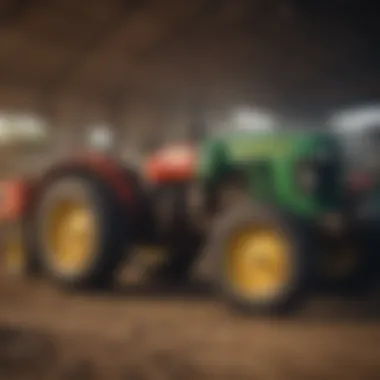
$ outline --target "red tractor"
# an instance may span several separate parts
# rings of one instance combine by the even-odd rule
[[[3,226],[3,248],[6,253],[8,271],[27,274],[38,273],[42,267],[45,273],[67,285],[92,287],[107,286],[112,282],[113,273],[128,250],[128,244],[164,244],[173,251],[178,250],[180,245],[182,250],[195,249],[194,244],[196,237],[191,235],[181,221],[181,204],[174,211],[169,209],[173,204],[173,195],[168,187],[175,188],[177,182],[181,187],[193,173],[193,152],[191,148],[178,146],[159,152],[147,161],[145,167],[146,179],[154,184],[154,194],[148,191],[136,171],[105,155],[96,153],[90,154],[61,163],[53,167],[39,178],[7,181],[1,185],[0,216]],[[182,262],[187,255],[174,255],[177,259],[175,274],[182,279],[180,265],[187,268],[188,262]],[[167,197],[171,198],[165,210],[155,210],[155,204],[164,205]],[[164,223],[165,213],[171,215]],[[164,221],[158,224],[156,218],[160,218]],[[153,202],[159,197],[161,202]],[[177,223],[177,228],[173,228],[173,223]]]

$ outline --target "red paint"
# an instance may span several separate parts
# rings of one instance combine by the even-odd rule
[[[115,192],[119,200],[123,202],[130,202],[132,199],[132,194],[130,186],[123,174],[120,164],[113,159],[109,157],[103,155],[91,153],[75,159],[68,165],[80,165],[89,169],[100,176]]]
[[[192,146],[184,144],[182,145],[176,145],[165,147],[154,154],[145,162],[144,169],[145,176],[152,182],[181,181],[187,180],[193,178],[195,173],[196,152]]]
[[[30,180],[26,180],[14,179],[16,180],[11,180],[0,183],[0,222],[11,222],[16,221],[20,219],[24,213],[28,204],[29,199],[32,189],[32,184]]]
[[[120,164],[115,159],[96,153],[89,153],[85,154],[65,160],[54,165],[39,178],[39,186],[44,186],[43,184],[51,178],[60,173],[64,173],[67,171],[84,171],[96,176],[107,184],[114,193],[117,199],[123,207],[133,207],[134,203],[132,202],[133,196],[130,186],[123,172]]]
[[[61,162],[51,168],[36,180],[32,181],[28,179],[17,179],[6,181],[0,183],[0,222],[7,222],[19,220],[24,215],[34,195],[38,194],[38,190],[45,180],[57,173],[64,172],[65,170],[80,169],[86,170],[96,175],[108,185],[114,192],[121,205],[127,207],[133,207],[134,204],[132,191],[119,163],[115,160],[109,157],[97,154],[90,153]]]

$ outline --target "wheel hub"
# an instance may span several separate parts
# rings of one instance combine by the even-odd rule
[[[262,298],[277,293],[282,287],[289,275],[289,264],[287,258],[287,246],[280,235],[273,231],[268,231],[253,230],[239,233],[238,233],[230,247],[229,256],[230,280],[235,289],[249,298],[256,297]]]
[[[63,270],[77,270],[85,265],[92,256],[94,247],[93,244],[95,233],[94,217],[89,209],[83,204],[76,202],[58,202],[49,216],[49,221],[47,231],[47,235],[45,239],[48,244],[49,251],[52,256],[51,258],[56,267]]]

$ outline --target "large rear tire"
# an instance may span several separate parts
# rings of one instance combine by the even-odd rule
[[[319,278],[320,286],[322,291],[337,292],[349,295],[353,295],[366,293],[371,288],[373,280],[372,272],[373,270],[373,252],[367,244],[367,238],[364,231],[352,231],[350,235],[340,237],[335,241],[333,240],[322,247],[322,251],[320,255],[320,265],[318,265],[320,272]]]
[[[33,231],[32,237],[38,253],[38,261],[46,274],[62,285],[69,287],[91,288],[108,287],[112,283],[115,271],[122,259],[128,242],[127,212],[121,208],[110,189],[100,180],[86,173],[62,173],[44,186],[41,190],[34,208],[33,220],[31,224]]]
[[[301,306],[310,289],[311,281],[313,277],[313,254],[308,233],[303,225],[277,211],[260,205],[256,206],[243,203],[230,212],[224,214],[216,224],[215,229],[210,239],[208,254],[210,255],[211,263],[214,273],[214,282],[219,293],[226,302],[236,309],[249,314],[279,315],[287,313]]]
[[[376,233],[376,221],[369,219],[365,213],[363,216],[361,210],[362,206],[354,203],[346,212],[345,217],[345,228],[342,233],[334,235],[322,231],[317,238],[321,245],[322,251],[320,255],[320,283],[322,290],[329,291],[336,291],[348,295],[363,295],[371,291],[376,282],[378,263],[378,259],[376,239],[378,238],[378,230]],[[372,206],[368,209],[372,212]]]

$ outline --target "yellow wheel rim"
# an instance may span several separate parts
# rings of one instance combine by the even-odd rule
[[[44,237],[50,262],[59,270],[64,271],[75,272],[85,268],[91,259],[94,251],[94,241],[96,224],[94,214],[85,203],[69,200],[63,200],[58,202],[49,213]]]
[[[283,289],[290,276],[290,269],[289,254],[290,246],[286,238],[276,231],[270,228],[256,228],[252,227],[238,232],[231,240],[227,252],[227,271],[230,282],[236,292],[245,298],[252,299],[259,299],[271,297]]]

